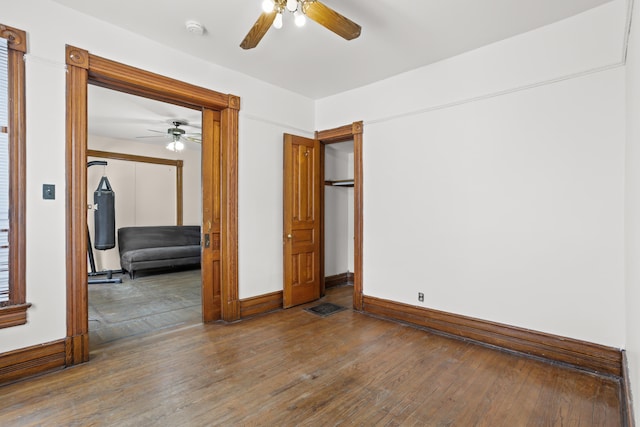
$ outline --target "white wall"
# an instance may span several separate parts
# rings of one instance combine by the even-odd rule
[[[324,257],[325,277],[345,273],[354,269],[349,269],[349,188],[343,187],[325,186],[325,250]],[[337,150],[333,144],[325,146],[325,181],[350,179],[354,177],[349,172],[349,156],[347,152]]]
[[[88,160],[105,160],[109,163],[106,168],[99,166],[90,167],[87,172],[87,201],[91,204],[93,200],[93,194],[102,176],[106,173],[115,193],[116,228],[140,225],[175,225],[177,218],[177,207],[176,166],[134,162],[121,160],[91,158]],[[90,149],[174,160],[183,160],[183,225],[201,225],[201,166],[200,145],[177,152],[170,152],[161,146],[137,141],[112,139],[89,134],[88,145]],[[94,250],[94,254],[97,271],[121,269],[117,241],[116,247],[108,250]],[[88,224],[91,235],[94,239],[94,211],[89,211],[88,216]]]
[[[0,330],[0,353],[63,338],[66,334],[65,223],[65,44],[75,45],[100,56],[225,93],[232,93],[241,97],[240,128],[240,206],[239,229],[241,247],[258,242],[269,250],[240,249],[240,296],[245,297],[282,289],[282,215],[282,201],[281,190],[274,191],[282,186],[282,132],[309,134],[313,131],[314,104],[311,100],[246,76],[164,47],[150,40],[73,11],[48,0],[26,0],[18,2],[0,0],[2,23],[25,30],[28,36],[28,53],[26,57],[27,85],[27,300],[34,305],[29,311],[27,325]],[[56,201],[46,201],[41,199],[43,183],[56,184]],[[258,227],[253,224],[263,224],[267,219],[269,227]],[[262,158],[256,157],[255,153],[266,153]],[[194,219],[185,216],[185,223]],[[271,192],[264,195],[265,186]],[[257,203],[260,209],[251,209]]]
[[[626,180],[626,214],[625,219],[626,255],[626,350],[631,380],[633,400],[636,419],[636,424],[640,424],[640,79],[638,75],[640,71],[640,5],[636,3],[634,9],[628,51],[626,71],[627,97]]]
[[[625,103],[622,61],[626,3],[618,0],[578,16],[375,84],[317,101],[317,129],[328,128],[364,119],[364,294],[403,302],[618,347],[625,345],[623,253]],[[425,303],[418,302],[416,293],[425,292]]]

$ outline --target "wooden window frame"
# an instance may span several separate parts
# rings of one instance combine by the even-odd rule
[[[9,299],[0,309],[0,328],[6,328],[25,324],[27,320],[27,309],[32,305],[26,302],[26,241],[26,214],[26,143],[25,72],[24,55],[26,51],[26,32],[21,30],[0,24],[0,37],[8,40],[8,99],[9,105],[8,111],[9,173],[9,203],[10,207],[9,218],[10,229],[9,238]]]
[[[176,225],[183,225],[183,160],[175,160],[160,158],[135,155],[121,153],[87,149],[87,156],[90,157],[105,158],[115,160],[129,161],[134,162],[151,164],[166,165],[176,167]]]

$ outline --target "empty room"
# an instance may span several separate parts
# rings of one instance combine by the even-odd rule
[[[0,0],[0,81],[3,93],[0,111],[0,417],[3,425],[223,425],[634,426],[640,403],[640,54],[640,7],[632,0],[491,0],[425,1],[306,0],[166,1]]]

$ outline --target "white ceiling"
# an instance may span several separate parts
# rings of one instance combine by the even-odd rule
[[[309,20],[304,28],[295,27],[292,16],[286,16],[282,30],[271,28],[256,48],[244,51],[239,45],[260,14],[262,0],[115,0],[101,1],[73,0],[53,0],[59,3],[206,60],[290,90],[313,99],[317,99],[358,87],[462,53],[558,21],[612,0],[322,0],[325,4],[362,26],[362,35],[355,40],[347,41]],[[114,138],[130,139],[154,134],[151,130],[166,132],[173,119],[182,119],[196,125],[201,121],[199,112],[91,86],[89,93],[89,133]],[[197,20],[207,29],[202,37],[186,31],[184,23],[189,20]],[[166,144],[167,138],[159,133],[160,138],[139,138],[143,142]],[[193,127],[186,132],[200,132]]]
[[[198,57],[315,99],[324,97],[367,84],[465,52],[560,20],[605,3],[610,0],[323,0],[324,3],[362,26],[362,35],[348,42],[310,20],[304,28],[295,27],[292,16],[286,16],[282,30],[270,29],[259,45],[253,50],[243,50],[238,46],[261,12],[261,0],[118,0],[98,1],[76,0],[54,0],[59,3]],[[196,20],[205,26],[206,34],[200,37],[188,32],[185,27],[186,20]]]

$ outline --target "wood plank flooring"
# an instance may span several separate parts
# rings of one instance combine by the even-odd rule
[[[94,349],[119,339],[151,332],[170,327],[201,323],[202,319],[201,302],[201,274],[198,268],[157,274],[146,274],[140,271],[135,279],[130,279],[127,274],[121,275],[123,282],[119,284],[89,284],[89,328],[90,348]]]
[[[306,305],[260,316],[233,324],[191,325],[119,340],[92,352],[90,363],[0,388],[0,418],[6,426],[87,426],[207,426],[214,425],[315,426],[338,425],[493,426],[621,426],[619,381],[554,365],[430,333],[426,331],[347,310],[323,318],[305,311]],[[323,300],[350,307],[352,287],[331,288]]]

